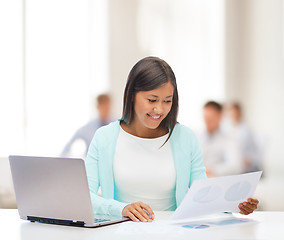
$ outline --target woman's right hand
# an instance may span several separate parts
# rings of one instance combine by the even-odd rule
[[[123,216],[128,217],[132,220],[136,222],[142,221],[143,222],[149,222],[153,221],[155,216],[150,206],[142,202],[134,202],[124,207],[122,214]]]

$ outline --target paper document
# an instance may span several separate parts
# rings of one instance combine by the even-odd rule
[[[143,240],[146,235],[165,235],[169,236],[173,235],[173,239],[175,239],[177,235],[181,235],[186,234],[190,231],[199,231],[208,230],[214,228],[222,228],[234,225],[234,226],[242,224],[242,225],[247,224],[256,223],[256,221],[246,218],[242,218],[236,217],[232,214],[218,213],[219,214],[214,214],[193,218],[178,222],[165,220],[155,220],[152,222],[143,223],[145,222],[132,222],[132,221],[121,223],[117,229],[115,234],[124,235],[133,235],[137,236],[141,235]]]
[[[260,172],[255,172],[237,175],[221,177],[203,179],[194,181],[184,199],[170,218],[169,220],[178,220],[190,218],[202,215],[205,215],[220,212],[239,212],[238,204],[247,200],[247,198],[252,197],[254,193],[259,180],[262,173],[262,171],[258,171]]]
[[[222,227],[223,228],[227,226],[237,225],[242,224],[246,224],[257,223],[254,220],[245,218],[239,218],[231,216],[232,217],[226,217],[211,219],[200,221],[195,221],[180,223],[175,223],[176,226],[179,226],[188,230],[197,230],[210,229],[218,227]]]

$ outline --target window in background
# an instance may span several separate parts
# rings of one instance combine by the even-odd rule
[[[9,1],[0,1],[0,82],[0,113],[1,117],[0,122],[0,157],[7,156],[12,153],[21,153],[24,149],[24,109],[23,86],[23,46],[22,1],[20,0],[13,0]]]
[[[1,23],[6,22],[5,26],[1,24],[1,31],[11,36],[11,38],[0,38],[1,44],[1,66],[5,66],[5,71],[0,70],[1,88],[1,110],[2,114],[0,144],[5,143],[5,148],[0,148],[0,155],[4,156],[17,153],[33,155],[58,155],[61,151],[65,144],[76,130],[94,116],[94,99],[97,94],[108,90],[107,57],[107,2],[102,0],[26,0],[23,7],[21,1],[1,1],[1,5],[7,4],[0,8]]]

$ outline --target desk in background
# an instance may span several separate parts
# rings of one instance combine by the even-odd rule
[[[245,217],[257,221],[257,223],[234,225],[230,226],[214,228],[206,230],[199,230],[189,231],[181,235],[174,234],[158,235],[119,235],[115,233],[120,224],[91,229],[43,224],[30,222],[22,220],[19,218],[17,210],[0,209],[0,240],[45,240],[49,239],[56,240],[87,240],[91,239],[98,240],[113,240],[115,239],[128,240],[166,239],[192,239],[196,240],[201,239],[220,240],[224,239],[228,240],[253,239],[265,240],[284,239],[284,212],[257,212]],[[171,214],[171,212],[155,212],[156,218],[159,219],[167,219]]]

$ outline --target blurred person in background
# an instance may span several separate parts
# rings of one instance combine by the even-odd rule
[[[243,172],[242,166],[241,153],[240,146],[236,138],[227,135],[221,131],[222,109],[222,105],[214,101],[208,101],[204,106],[203,110],[203,114],[205,125],[205,130],[199,137],[200,143],[202,148],[203,154],[204,163],[206,168],[206,172],[208,177],[213,177],[229,175],[234,174],[238,174]]]
[[[230,135],[238,140],[241,147],[242,160],[243,164],[243,171],[246,172],[256,171],[261,169],[260,163],[257,159],[257,145],[255,141],[254,136],[252,132],[249,128],[244,122],[242,116],[242,109],[240,104],[236,102],[232,102],[225,105],[223,113],[222,129],[226,134]]]
[[[88,148],[97,129],[105,125],[109,124],[113,120],[110,115],[111,113],[111,99],[109,95],[107,94],[100,94],[96,99],[96,106],[98,113],[98,118],[92,120],[77,130],[71,139],[64,148],[61,154],[61,157],[72,157],[72,147],[79,141],[83,141],[84,143],[84,158],[87,154]]]

